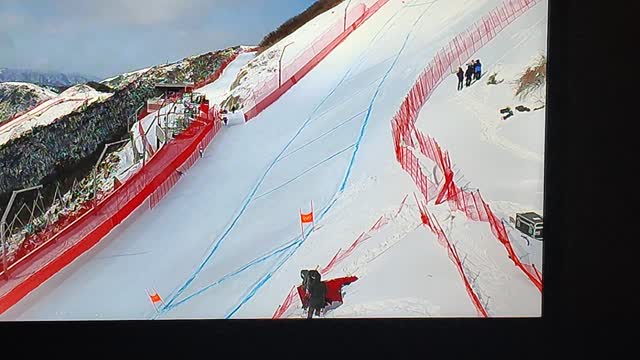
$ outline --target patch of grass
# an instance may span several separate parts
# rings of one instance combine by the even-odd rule
[[[222,108],[231,111],[234,109],[236,109],[240,108],[240,97],[238,96],[230,96],[222,102],[221,107]]]
[[[231,85],[230,90],[234,90],[240,83],[240,82],[247,74],[247,69],[242,69],[244,70],[240,71],[238,75]]]
[[[516,95],[522,100],[526,99],[530,94],[544,86],[546,83],[546,72],[547,60],[545,56],[541,56],[534,65],[525,70],[516,81]]]

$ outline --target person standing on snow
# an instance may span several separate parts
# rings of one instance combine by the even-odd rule
[[[473,62],[472,62],[468,64],[467,65],[467,69],[465,73],[466,79],[466,87],[469,87],[471,83],[472,79],[473,76],[475,72],[475,68]]]
[[[324,308],[326,303],[326,284],[321,281],[321,277],[320,273],[316,270],[312,270],[308,272],[307,288],[310,296],[309,299],[309,308],[307,316],[307,320],[313,317],[314,311],[316,316],[320,316],[320,310]]]
[[[479,59],[477,60],[476,60],[474,68],[475,75],[475,79],[478,80],[481,78],[481,64]]]
[[[464,86],[463,87],[464,72],[460,66],[456,74],[458,79],[458,83],[457,90],[462,90]]]

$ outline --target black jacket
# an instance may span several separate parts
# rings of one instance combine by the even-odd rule
[[[469,65],[467,68],[465,76],[469,78],[472,77],[475,72],[475,66],[473,65]]]
[[[320,309],[325,306],[326,288],[326,283],[322,282],[315,283],[309,284],[310,297],[309,306],[315,309]]]
[[[456,74],[459,80],[463,80],[464,76],[464,71],[461,69],[459,69],[459,70]]]

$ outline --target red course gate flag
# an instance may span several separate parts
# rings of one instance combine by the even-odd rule
[[[301,222],[304,223],[313,223],[313,212],[306,214],[301,214]]]
[[[152,293],[145,289],[146,292],[149,297],[152,304],[157,312],[159,311],[157,305],[159,303],[163,304],[164,306],[164,302],[158,293],[154,288]]]
[[[315,226],[314,220],[313,201],[311,201],[311,211],[312,212],[303,214],[301,209],[300,208],[300,212],[301,230],[303,240],[304,238],[304,226],[302,226],[306,223],[312,223],[312,230]]]

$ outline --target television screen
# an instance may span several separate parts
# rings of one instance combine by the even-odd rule
[[[413,0],[135,1],[3,1],[0,7],[0,230],[2,253],[0,279],[0,321],[68,320],[279,319],[541,317],[543,285],[543,228],[548,0]]]

